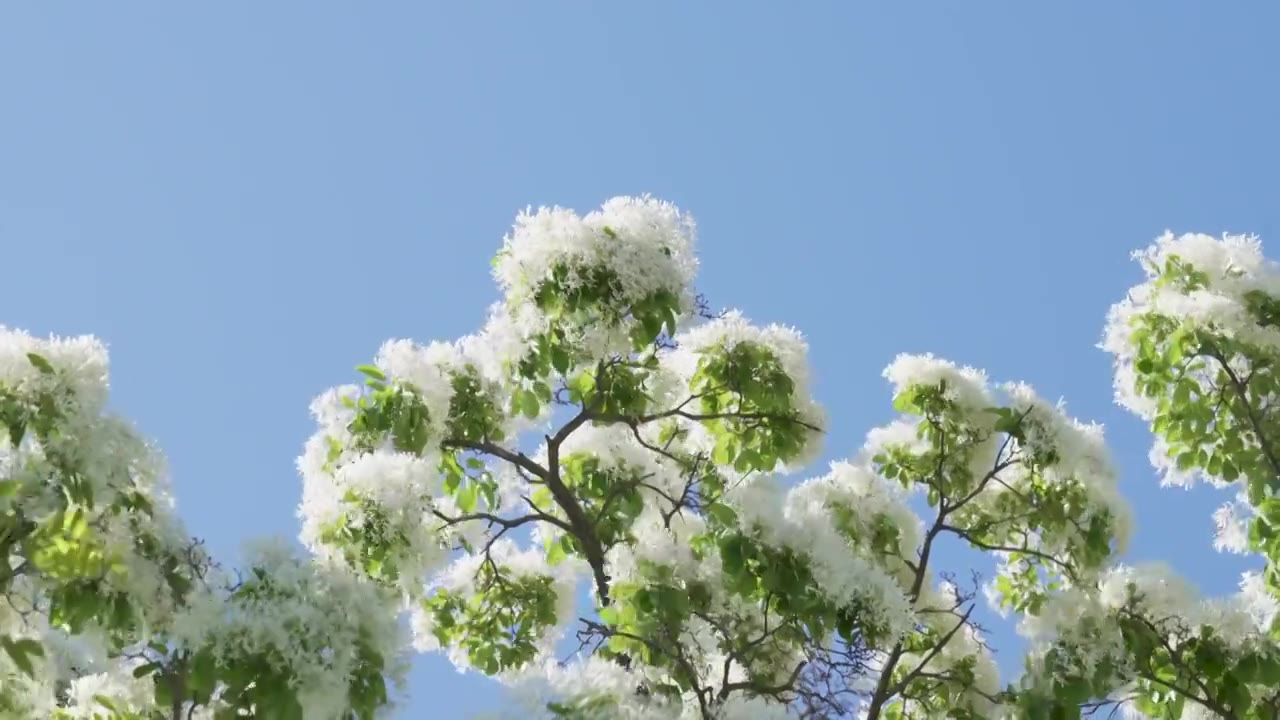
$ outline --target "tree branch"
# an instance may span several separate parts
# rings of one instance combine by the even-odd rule
[[[483,441],[447,440],[442,443],[442,447],[448,447],[472,450],[503,459],[541,479],[546,479],[548,471],[539,465],[526,455],[517,451],[513,451],[491,442]]]

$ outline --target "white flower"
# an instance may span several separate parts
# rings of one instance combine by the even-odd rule
[[[582,279],[578,273],[588,268],[605,267],[615,275],[622,301],[636,301],[664,288],[679,296],[686,295],[698,268],[694,250],[694,222],[673,205],[651,198],[616,197],[606,202],[601,209],[582,217],[570,210],[556,207],[527,211],[519,216],[494,267],[494,275],[505,292],[518,298],[549,278],[557,265],[570,267],[571,282]]]
[[[802,335],[794,328],[773,324],[763,327],[753,325],[739,312],[731,311],[716,319],[705,322],[678,334],[676,338],[678,348],[665,359],[674,371],[683,373],[684,398],[689,397],[688,384],[701,354],[713,351],[730,351],[742,343],[752,343],[762,346],[776,357],[783,371],[793,384],[793,407],[802,422],[809,426],[820,428],[826,427],[825,411],[812,395],[807,343]],[[799,467],[815,459],[822,453],[822,432],[810,431],[800,457],[790,460],[788,466]]]
[[[321,565],[302,560],[285,543],[273,540],[252,544],[245,553],[251,569],[241,589],[228,598],[212,593],[195,596],[172,637],[181,648],[209,649],[220,664],[234,665],[246,658],[268,659],[282,676],[292,679],[307,718],[338,718],[344,707],[349,684],[360,667],[362,645],[379,654],[388,663],[387,672],[396,683],[406,670],[403,660],[405,640],[397,621],[395,599],[382,589],[336,567]]]
[[[756,531],[760,540],[775,547],[786,548],[809,559],[813,564],[812,574],[820,590],[835,604],[842,605],[857,599],[867,604],[867,617],[870,622],[883,628],[893,637],[899,637],[914,625],[914,617],[904,590],[892,575],[857,552],[835,527],[829,510],[818,497],[806,492],[796,495],[794,501],[782,495],[773,479],[766,477],[738,485],[725,494],[725,502],[737,510],[742,528]]]
[[[642,578],[640,563],[645,562],[672,568],[676,577],[692,580],[718,580],[720,568],[712,555],[699,560],[693,552],[688,541],[705,529],[705,523],[700,516],[684,511],[674,514],[668,523],[656,507],[648,505],[636,519],[630,530],[634,541],[619,544],[610,550],[606,558],[609,575],[617,580],[638,580]]]
[[[550,578],[556,606],[556,625],[545,629],[538,639],[539,656],[534,660],[540,662],[550,657],[567,623],[573,619],[576,608],[575,590],[585,568],[582,561],[572,556],[553,566],[548,563],[541,548],[521,548],[507,538],[500,538],[490,545],[487,553],[479,552],[460,557],[436,575],[427,586],[427,596],[438,589],[469,599],[478,595],[477,581],[483,571],[495,566],[505,578],[513,579],[541,577]],[[420,653],[441,649],[433,630],[433,621],[419,603],[413,607],[411,622],[414,635],[413,645]],[[450,648],[449,657],[460,671],[470,668],[470,662],[461,648]]]
[[[594,714],[585,715],[584,720],[678,720],[681,709],[635,692],[642,678],[613,662],[596,657],[584,659],[577,659],[567,664],[551,662],[531,666],[523,672],[514,675],[507,680],[520,703],[536,718],[552,717],[547,711],[547,704],[554,702],[585,711],[594,701],[607,700],[602,706],[597,705]]]
[[[1270,628],[1280,610],[1280,601],[1266,586],[1261,574],[1256,572],[1246,572],[1242,576],[1238,601],[1242,610],[1252,618],[1255,627],[1261,632],[1266,633]]]
[[[93,720],[107,714],[107,708],[97,701],[98,697],[106,697],[113,707],[121,711],[143,713],[154,704],[154,683],[152,677],[134,678],[132,672],[142,662],[136,661],[116,661],[109,671],[79,677],[71,681],[67,711],[72,717]]]
[[[789,492],[786,501],[792,514],[799,516],[807,512],[800,508],[812,502],[818,505],[812,510],[817,513],[819,507],[828,513],[838,510],[846,512],[856,527],[842,528],[857,533],[863,542],[863,551],[871,548],[868,542],[882,518],[888,520],[898,533],[898,553],[902,558],[915,561],[915,552],[923,537],[923,523],[907,503],[907,494],[900,485],[885,480],[865,464],[855,464],[845,461],[831,463],[829,474],[806,481]],[[895,571],[905,569],[905,565],[890,568]]]
[[[915,385],[935,386],[945,382],[947,396],[956,402],[961,408],[972,411],[978,411],[994,405],[984,372],[971,367],[959,367],[952,363],[929,354],[920,355],[900,354],[883,372],[883,376],[893,385],[895,394]]]
[[[1254,514],[1253,509],[1247,502],[1247,494],[1242,491],[1235,500],[1222,505],[1213,514],[1215,525],[1215,538],[1214,547],[1220,551],[1242,554],[1249,551],[1249,534],[1248,525]]]

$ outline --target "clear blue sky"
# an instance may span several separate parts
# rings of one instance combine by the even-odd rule
[[[881,368],[899,351],[932,351],[1067,398],[1075,414],[1105,422],[1139,520],[1133,558],[1165,557],[1212,592],[1231,589],[1244,564],[1210,549],[1212,492],[1160,490],[1146,462],[1149,439],[1141,424],[1112,405],[1108,357],[1096,348],[1106,310],[1138,277],[1127,255],[1164,230],[1258,232],[1280,257],[1277,6],[1270,3],[773,3],[693,3],[6,3],[0,15],[0,322],[42,333],[96,333],[112,347],[115,404],[166,448],[186,522],[225,557],[250,535],[296,533],[294,459],[313,427],[306,410],[313,395],[352,376],[388,336],[449,339],[475,329],[495,294],[487,262],[519,207],[555,203],[588,210],[611,195],[649,192],[682,204],[701,221],[702,288],[716,305],[741,306],[753,319],[797,324],[810,338],[819,392],[830,410],[829,457],[852,454],[868,428],[892,417]],[[403,718],[456,717],[501,705],[487,684],[429,656],[417,661]]]

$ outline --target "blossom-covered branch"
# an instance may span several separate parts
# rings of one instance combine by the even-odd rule
[[[1236,597],[1204,601],[1166,568],[1118,564],[1132,523],[1098,425],[1078,421],[1022,383],[992,385],[982,372],[927,355],[901,355],[885,370],[898,418],[869,432],[860,451],[804,481],[793,476],[821,456],[827,418],[811,392],[806,341],[793,327],[755,325],[738,312],[711,313],[693,288],[698,264],[693,220],[667,202],[617,197],[589,215],[550,207],[521,214],[492,266],[501,295],[479,333],[451,342],[388,341],[354,384],[332,388],[311,404],[318,427],[299,458],[302,556],[280,542],[255,543],[242,570],[221,569],[177,521],[159,454],[106,408],[106,352],[94,339],[40,340],[6,329],[0,339],[0,575],[0,715],[60,718],[370,718],[390,707],[410,649],[445,652],[457,667],[494,676],[545,718],[751,720],[775,718],[1068,718],[1121,708],[1155,717],[1275,718],[1280,698],[1275,596],[1280,590],[1280,275],[1250,238],[1165,237],[1139,256],[1149,277],[1112,311],[1104,345],[1115,356],[1118,399],[1153,424],[1155,464],[1173,484],[1201,477],[1239,491],[1217,514],[1220,547],[1259,554],[1263,572],[1246,575]],[[1018,683],[1002,684],[975,609],[979,593],[1000,613],[1014,613],[1033,645]],[[949,541],[993,556],[995,574],[962,590],[938,559]]]

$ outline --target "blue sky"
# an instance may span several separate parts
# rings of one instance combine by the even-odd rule
[[[847,3],[596,3],[8,3],[0,12],[0,322],[45,334],[97,333],[113,350],[114,402],[168,451],[183,518],[224,557],[250,536],[296,533],[294,509],[301,487],[292,463],[312,428],[306,404],[325,387],[348,381],[385,338],[449,339],[473,330],[496,295],[487,263],[518,208],[552,203],[588,210],[611,195],[649,192],[685,206],[701,223],[702,288],[716,305],[741,307],[753,320],[794,323],[810,338],[819,394],[830,410],[829,460],[854,453],[867,429],[891,418],[888,388],[878,374],[896,353],[931,351],[1068,399],[1074,414],[1105,423],[1139,520],[1131,558],[1166,558],[1211,592],[1230,590],[1245,564],[1210,549],[1212,492],[1161,490],[1146,462],[1148,433],[1111,403],[1109,360],[1096,347],[1106,310],[1139,276],[1127,255],[1163,231],[1257,232],[1280,248],[1276,6],[1268,3]],[[441,657],[417,661],[403,718],[458,717],[501,706],[501,697],[475,676],[457,676]],[[1013,647],[1000,656],[1006,670],[1019,665]]]

